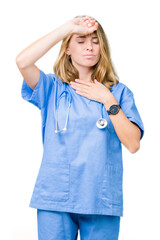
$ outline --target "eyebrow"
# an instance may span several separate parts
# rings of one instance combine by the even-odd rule
[[[86,38],[86,36],[77,36],[79,37],[75,37],[78,38]],[[91,38],[93,39],[97,38],[99,37],[95,36],[93,37]]]

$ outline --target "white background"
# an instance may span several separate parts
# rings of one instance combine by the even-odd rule
[[[16,0],[2,2],[0,8],[1,35],[0,42],[1,80],[0,107],[1,105],[0,131],[1,135],[0,168],[0,239],[7,240],[37,240],[37,233],[36,210],[28,207],[34,185],[40,165],[42,156],[41,117],[39,109],[33,105],[23,100],[21,96],[22,76],[17,67],[15,60],[17,55],[26,47],[36,40],[78,15],[90,15],[99,21],[104,29],[109,41],[112,60],[121,82],[125,84],[133,91],[138,109],[144,124],[145,130],[144,137],[141,142],[141,149],[133,155],[123,146],[124,176],[124,215],[121,219],[120,233],[119,240],[160,240],[160,234],[159,230],[160,222],[159,218],[160,214],[160,173],[159,139],[160,133],[159,120],[159,86],[160,76],[159,72],[160,54],[160,43],[159,26],[160,18],[158,1],[137,0],[131,1],[126,0],[98,1],[64,1]],[[61,41],[35,63],[36,65],[46,73],[53,73],[53,66],[60,48]]]

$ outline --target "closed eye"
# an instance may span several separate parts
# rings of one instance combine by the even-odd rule
[[[92,43],[98,44],[100,42],[94,42]],[[80,44],[85,42],[78,42]]]

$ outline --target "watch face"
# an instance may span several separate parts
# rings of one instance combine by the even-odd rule
[[[119,110],[119,107],[115,105],[112,105],[110,108],[110,113],[113,114],[117,114]]]

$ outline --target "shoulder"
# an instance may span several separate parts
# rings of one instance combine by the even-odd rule
[[[118,95],[116,94],[121,95],[127,95],[131,94],[132,96],[133,93],[131,89],[125,84],[121,82],[119,82],[111,86],[112,87],[111,91],[112,93]]]
[[[59,84],[62,85],[63,83],[59,77],[54,73],[48,73],[44,72],[41,68],[40,71],[40,76],[43,78],[47,78],[49,80]]]
[[[54,73],[51,73],[51,76],[55,82],[56,83],[61,86],[63,85],[63,83],[61,79]]]

